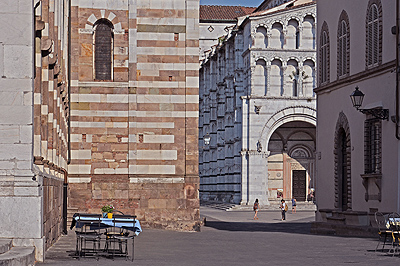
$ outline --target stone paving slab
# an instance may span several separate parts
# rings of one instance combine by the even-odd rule
[[[294,214],[288,213],[286,221],[280,221],[280,211],[259,211],[259,220],[253,220],[253,211],[227,211],[201,207],[201,216],[206,218],[206,225],[201,227],[201,232],[179,232],[144,228],[142,233],[135,239],[135,258],[133,262],[120,259],[111,260],[102,257],[98,261],[92,258],[86,258],[77,260],[68,256],[68,252],[74,249],[75,241],[73,233],[61,238],[56,245],[46,253],[47,261],[36,265],[111,265],[183,265],[242,265],[330,265],[400,265],[400,257],[389,255],[384,252],[374,252],[378,239],[314,235],[310,234],[310,222],[314,220],[315,212],[305,211]]]

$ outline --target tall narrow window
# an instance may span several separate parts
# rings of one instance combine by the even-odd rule
[[[95,35],[94,48],[95,52],[94,56],[95,78],[97,80],[112,80],[112,52],[113,40],[112,23],[105,19],[102,19],[95,23]]]
[[[338,28],[338,40],[337,57],[338,55],[337,62],[337,77],[339,78],[345,76],[349,74],[349,51],[350,53],[349,44],[349,22],[347,14],[344,10],[341,14],[340,16]]]
[[[330,78],[329,70],[330,60],[330,53],[329,36],[328,27],[326,22],[324,22],[322,27],[321,34],[319,53],[320,53],[319,76],[319,83],[323,85],[324,84],[328,82],[329,82]]]
[[[381,48],[382,16],[382,10],[381,5],[379,0],[370,0],[369,7],[367,12],[366,25],[366,67],[372,67],[380,64],[381,60]]]
[[[365,121],[365,146],[364,144],[365,150],[364,154],[365,168],[365,174],[381,174],[381,120],[373,118],[374,119],[369,119]]]

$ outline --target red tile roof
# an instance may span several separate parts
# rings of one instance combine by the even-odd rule
[[[206,5],[200,5],[200,20],[235,20],[237,17],[244,16],[253,12],[256,8],[256,7],[231,6],[226,6]]]

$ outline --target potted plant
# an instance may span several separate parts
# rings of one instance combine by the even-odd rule
[[[112,214],[114,209],[113,205],[106,205],[102,207],[103,217],[106,217],[111,219],[112,218]]]

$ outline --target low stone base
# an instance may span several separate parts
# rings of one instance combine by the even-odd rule
[[[342,224],[336,224],[324,222],[311,222],[311,234],[330,235],[346,236],[365,237],[374,237],[374,238],[378,236],[378,229],[368,226],[358,226]]]
[[[142,227],[146,227],[153,228],[170,230],[179,231],[192,231],[199,232],[200,230],[201,224],[201,220],[193,222],[194,221],[178,221],[174,222],[168,221],[163,222],[161,221],[154,222],[141,224]]]

